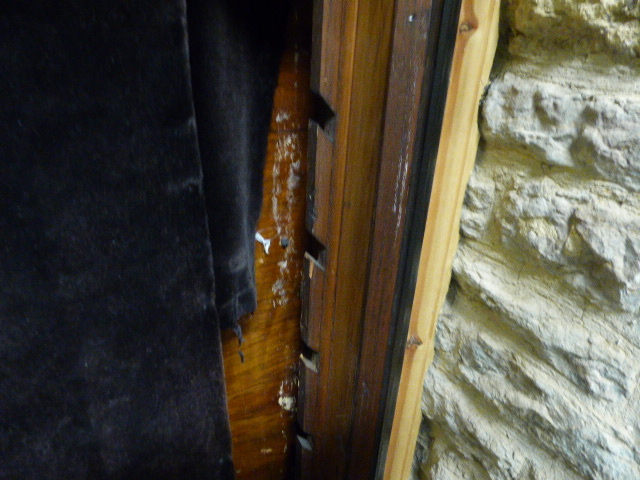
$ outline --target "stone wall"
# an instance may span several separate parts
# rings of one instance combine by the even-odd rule
[[[640,479],[640,157],[640,2],[636,0],[510,0],[503,5],[501,46],[481,112],[480,124],[482,136],[476,167],[467,190],[461,225],[461,241],[454,263],[453,282],[437,328],[435,360],[425,379],[423,405],[424,420],[416,455],[415,478],[439,480],[532,479]]]

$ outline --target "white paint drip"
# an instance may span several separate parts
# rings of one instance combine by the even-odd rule
[[[272,303],[274,307],[280,305],[280,306],[288,303],[287,292],[284,285],[284,281],[282,278],[278,278],[272,286],[272,291],[274,298]]]
[[[271,240],[269,239],[264,238],[260,233],[261,232],[256,232],[255,236],[255,240],[262,244],[264,249],[265,254],[268,256],[271,243]]]
[[[287,178],[288,196],[293,194],[293,190],[297,188],[300,184],[300,177],[299,172],[300,174],[301,160],[296,161],[291,163],[290,168],[288,179]]]
[[[281,214],[278,197],[282,192],[282,185],[281,178],[285,173],[286,166],[295,163],[294,158],[298,149],[298,133],[291,133],[277,140],[276,146],[275,159],[273,169],[272,206],[272,215],[275,222],[278,235],[282,235],[282,230],[285,223],[290,222],[291,218],[291,210],[290,205],[285,207],[284,215]],[[287,192],[287,200],[289,200],[289,196],[292,192]],[[287,188],[289,183],[289,179],[287,179]]]

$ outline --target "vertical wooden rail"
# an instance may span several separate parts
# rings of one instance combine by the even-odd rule
[[[389,429],[386,424],[387,402],[395,392],[389,385],[389,373],[393,368],[390,362],[395,346],[396,329],[395,298],[402,271],[401,263],[409,200],[409,194],[416,168],[416,150],[420,150],[419,129],[429,100],[423,91],[430,92],[433,82],[436,50],[443,0],[398,0],[395,7],[392,50],[390,60],[388,93],[384,107],[384,122],[370,255],[363,332],[355,390],[354,417],[351,434],[352,447],[347,479],[373,479],[386,451],[386,439]]]
[[[321,355],[325,360],[321,378],[327,400],[318,414],[325,420],[324,442],[319,446],[317,468],[323,479],[345,479],[350,453],[353,448],[351,433],[353,420],[360,345],[362,341],[367,278],[369,273],[372,224],[380,156],[384,106],[386,96],[394,5],[394,1],[376,0],[372,1],[346,2],[357,7],[349,22],[354,28],[354,56],[350,65],[344,65],[350,70],[351,88],[342,99],[349,113],[348,119],[337,125],[336,145],[337,175],[342,185],[342,200],[333,204],[332,231],[333,254],[329,258],[329,271],[333,273],[328,284],[327,297],[333,300],[325,310],[323,318],[323,349]]]
[[[339,480],[347,478],[349,455],[352,449],[352,429],[360,347],[362,340],[372,230],[388,74],[395,0],[314,0],[314,32],[311,85],[317,97],[311,130],[313,191],[309,195],[312,211],[307,214],[307,225],[317,247],[315,252],[307,252],[307,318],[303,319],[303,337],[312,357],[303,359],[300,389],[301,403],[298,418],[301,430],[299,437],[299,475],[306,480],[322,479]],[[331,110],[331,120],[325,123],[321,110]]]
[[[449,286],[452,260],[457,246],[461,207],[467,182],[475,160],[479,137],[477,122],[479,101],[487,83],[496,48],[498,33],[499,0],[463,0],[441,135],[421,255],[416,289],[411,316],[407,347],[404,360],[384,476],[385,480],[404,480],[409,477],[421,418],[421,402],[423,378],[432,359],[436,321]]]

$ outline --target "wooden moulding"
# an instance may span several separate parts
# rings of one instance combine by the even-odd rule
[[[366,296],[374,210],[391,46],[394,2],[386,0],[314,0],[314,11],[311,86],[317,96],[315,125],[311,125],[312,191],[308,195],[312,209],[307,215],[307,226],[322,248],[322,257],[311,252],[307,259],[307,318],[303,319],[303,338],[315,356],[315,373],[303,361],[300,390],[303,401],[298,417],[306,442],[298,448],[299,475],[306,480],[355,478],[348,473],[349,456],[354,444],[351,435],[353,422],[359,357],[364,325],[363,312]],[[334,116],[330,118],[320,110],[330,110]]]
[[[436,321],[450,283],[452,259],[458,244],[460,214],[465,188],[476,157],[479,135],[477,123],[479,102],[487,83],[496,48],[498,33],[499,0],[462,0],[461,10],[444,115],[419,266],[418,275],[409,328],[407,347],[405,353],[384,475],[384,480],[404,480],[409,478],[421,417],[421,402],[423,378],[432,360]]]
[[[388,407],[386,403],[395,392],[389,388],[389,365],[398,333],[395,327],[395,296],[400,277],[405,227],[408,220],[409,193],[415,168],[416,150],[419,150],[418,127],[422,122],[421,116],[428,103],[422,92],[431,90],[435,61],[439,21],[443,0],[397,0],[395,7],[387,96],[384,108],[384,120],[371,244],[362,340],[356,381],[354,416],[348,474],[347,478],[368,479],[373,478],[386,452],[386,439],[389,429],[386,424]]]
[[[354,422],[360,352],[366,321],[364,317],[373,233],[371,221],[375,206],[385,99],[387,88],[393,21],[394,1],[347,1],[346,30],[354,36],[345,35],[345,44],[353,47],[353,56],[341,63],[340,85],[350,85],[340,90],[337,117],[335,167],[332,194],[339,192],[332,200],[332,221],[328,263],[320,357],[320,377],[325,399],[318,414],[325,421],[322,441],[318,443],[317,471],[323,479],[359,478],[349,472],[349,462],[359,438],[352,436]],[[341,81],[347,77],[348,83]]]

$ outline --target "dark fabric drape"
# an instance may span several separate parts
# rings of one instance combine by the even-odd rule
[[[0,1],[0,480],[136,479],[231,479],[233,470],[215,293],[226,326],[255,305],[252,236],[259,205],[261,165],[278,55],[276,41],[263,52],[245,46],[245,38],[255,39],[227,22],[220,2],[194,1],[193,10],[200,13],[190,44],[196,53],[190,64],[185,0],[49,1]],[[246,66],[255,53],[269,68]],[[206,164],[207,194],[205,201],[200,148]],[[198,102],[194,108],[191,74],[193,70]],[[214,257],[219,268],[221,277],[214,282]],[[207,222],[206,205],[213,214]]]
[[[259,215],[262,196],[262,174],[267,135],[286,19],[287,3],[281,0],[262,1],[248,0],[188,0],[189,40],[196,114],[212,245],[216,283],[216,302],[222,327],[237,327],[237,318],[256,309],[256,299],[253,258],[255,227]]]

